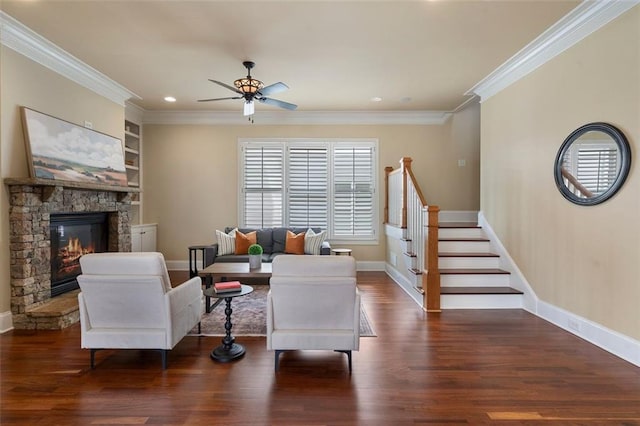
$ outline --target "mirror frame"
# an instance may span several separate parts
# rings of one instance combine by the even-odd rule
[[[611,124],[600,122],[594,122],[581,126],[570,134],[565,140],[561,146],[556,157],[555,164],[554,174],[556,185],[563,196],[573,203],[580,205],[596,205],[605,201],[612,197],[621,187],[629,174],[631,162],[631,150],[628,141],[623,133],[617,128]],[[610,188],[595,197],[587,198],[581,198],[572,193],[565,184],[561,172],[562,160],[566,152],[570,147],[572,143],[578,139],[584,134],[591,131],[598,131],[606,134],[612,138],[620,151],[621,157],[620,171]]]

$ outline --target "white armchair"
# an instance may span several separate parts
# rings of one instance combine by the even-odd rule
[[[196,325],[200,323],[203,307],[201,281],[200,277],[195,277],[174,288],[171,286],[163,255],[159,253],[142,253],[116,252],[89,254],[82,256],[80,260],[82,272],[77,278],[81,291],[78,295],[81,330],[81,347],[91,349],[91,369],[95,364],[95,352],[100,349],[156,349],[161,351],[163,368],[167,368],[167,353]]]
[[[267,350],[275,350],[275,370],[279,369],[279,357],[282,352],[288,350],[333,350],[347,354],[350,373],[352,369],[352,350],[359,350],[360,297],[356,285],[356,275],[355,258],[348,256],[280,255],[274,259],[267,302]]]

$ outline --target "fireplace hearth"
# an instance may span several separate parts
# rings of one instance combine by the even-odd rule
[[[4,182],[9,188],[11,206],[9,215],[10,236],[11,305],[13,325],[15,329],[58,329],[66,327],[80,320],[77,308],[55,316],[43,314],[54,301],[67,296],[51,297],[69,291],[76,285],[75,278],[80,272],[77,263],[78,255],[94,251],[131,251],[130,216],[132,192],[139,192],[135,188],[53,181],[29,178],[5,178]],[[68,221],[60,225],[59,218]],[[64,235],[54,235],[62,230]],[[89,223],[80,223],[89,218]],[[94,224],[101,221],[102,225]]]

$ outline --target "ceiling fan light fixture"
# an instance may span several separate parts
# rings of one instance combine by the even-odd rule
[[[246,78],[242,78],[234,81],[234,85],[241,91],[245,94],[254,94],[262,88],[264,87],[263,83],[259,80],[249,77]]]
[[[249,116],[253,115],[255,110],[254,103],[255,102],[251,101],[249,102],[245,102],[244,104],[244,108],[243,112],[244,116]]]

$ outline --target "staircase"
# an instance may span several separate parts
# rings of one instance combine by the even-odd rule
[[[400,161],[400,168],[394,170],[391,166],[385,167],[385,195],[384,222],[387,226],[387,235],[393,240],[399,241],[403,259],[402,263],[409,273],[393,273],[399,278],[395,281],[427,312],[439,312],[443,309],[508,309],[523,308],[525,294],[511,286],[510,272],[499,268],[502,264],[500,256],[491,251],[491,242],[477,222],[455,222],[441,219],[439,206],[427,204],[411,170],[411,157],[403,157]],[[391,266],[395,269],[397,247],[393,247],[389,255]],[[448,218],[474,217],[449,211]],[[400,230],[400,234],[392,229]]]
[[[491,245],[482,228],[475,223],[467,222],[440,222],[438,228],[438,258],[441,286],[441,309],[499,309],[522,308],[523,304],[523,292],[510,287],[510,273],[500,268],[500,256],[491,252]]]

